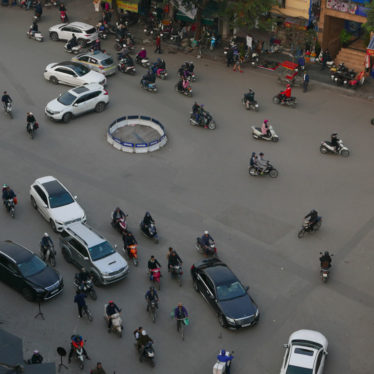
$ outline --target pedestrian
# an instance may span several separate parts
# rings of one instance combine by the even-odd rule
[[[307,92],[309,81],[309,76],[307,72],[308,71],[304,71],[303,80],[303,92]]]
[[[323,53],[322,56],[322,65],[321,70],[324,70],[325,69],[327,65],[327,61],[329,57],[329,53],[327,48]]]
[[[100,10],[100,0],[93,0],[93,4],[94,6],[95,12],[99,12]]]
[[[83,316],[82,311],[87,308],[86,301],[85,303],[86,294],[81,291],[77,290],[74,298],[74,302],[77,303],[79,316],[77,317],[82,318]]]
[[[238,70],[241,74],[243,71],[241,69],[241,59],[242,59],[240,55],[238,50],[236,49],[234,52],[234,64],[233,71],[236,71],[238,68]]]
[[[90,372],[90,374],[106,374],[105,370],[103,369],[102,364],[101,362],[98,362],[95,369],[92,369]]]
[[[226,56],[227,60],[227,67],[230,67],[233,62],[233,49],[230,47],[228,51]]]
[[[161,38],[159,34],[156,39],[156,46],[155,53],[157,52],[161,54]]]

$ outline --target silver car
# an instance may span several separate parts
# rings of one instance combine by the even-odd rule
[[[108,54],[104,52],[100,51],[96,51],[90,52],[80,54],[72,58],[72,61],[81,63],[85,65],[89,68],[105,75],[108,76],[116,73],[117,69],[117,65],[114,62],[113,58]]]
[[[107,240],[87,225],[77,222],[64,227],[61,233],[60,241],[61,251],[66,261],[74,264],[80,269],[84,267],[93,278],[95,285],[107,285],[119,281],[127,276],[129,269],[128,265],[124,258],[118,253],[115,250]]]

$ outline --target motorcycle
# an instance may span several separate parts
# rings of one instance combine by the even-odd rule
[[[332,56],[327,56],[326,66],[330,68],[334,65],[334,62],[332,58],[330,57]],[[322,65],[323,61],[323,52],[322,49],[319,55],[316,59],[316,62],[321,63]]]
[[[164,80],[167,78],[168,74],[166,69],[157,69],[156,72],[156,77],[161,79]]]
[[[147,237],[151,239],[157,244],[159,242],[159,238],[158,236],[156,227],[154,223],[151,223],[148,227],[148,228],[145,227],[143,221],[141,221],[140,224],[140,228],[143,234]]]
[[[104,29],[100,28],[97,28],[97,31],[99,39],[106,40],[108,37],[108,35],[105,29],[104,27]],[[117,50],[116,46],[115,49]]]
[[[13,103],[9,102],[5,105],[4,106],[4,110],[10,117],[11,119],[13,116],[12,111],[13,109],[12,104]]]
[[[83,48],[82,45],[79,44],[70,48],[68,48],[68,46],[69,42],[67,42],[64,46],[65,51],[69,53],[78,54],[82,49]]]
[[[68,18],[66,12],[67,11],[62,10],[61,9],[60,14],[61,23],[66,23],[68,22]]]
[[[298,238],[302,238],[304,236],[305,232],[315,232],[319,230],[321,226],[322,222],[322,217],[318,217],[317,220],[317,222],[313,225],[311,225],[309,220],[307,219],[305,219],[302,227],[298,233]]]
[[[149,269],[150,282],[151,280],[158,290],[160,290],[160,286],[161,274],[160,268],[157,268],[153,269]]]
[[[40,251],[40,256],[42,259],[44,261],[54,267],[56,266],[56,255],[57,253],[55,249],[53,244],[49,244],[48,247],[43,250],[42,246],[41,244]]]
[[[341,139],[339,139],[338,141],[339,147],[338,151],[334,146],[333,147],[329,141],[325,141],[321,142],[320,148],[320,152],[323,154],[331,153],[343,155],[341,156],[345,157],[349,157],[350,153],[349,149],[344,145]]]
[[[181,285],[182,287],[182,277],[183,273],[182,266],[180,265],[174,265],[176,266],[171,265],[170,269],[171,277],[176,279],[178,282],[180,287]]]
[[[244,105],[247,110],[253,110],[257,112],[259,109],[259,104],[255,100],[251,102],[252,101],[246,100],[243,97],[242,102],[243,106]]]
[[[187,87],[182,89],[181,91],[179,88],[178,82],[175,86],[176,93],[177,92],[183,94],[189,97],[192,97],[192,90],[191,86],[187,86]]]
[[[157,92],[157,87],[155,83],[151,83],[149,82],[143,83],[143,81],[141,81],[141,88],[150,92]]]
[[[320,276],[323,283],[326,283],[328,280],[331,267],[331,266],[332,265],[327,262],[323,263],[321,263],[320,270]],[[334,255],[332,254],[328,254],[332,257]],[[322,254],[324,253],[320,252],[321,255],[324,255]]]
[[[216,124],[209,112],[207,112],[204,110],[199,116],[198,122],[196,119],[196,116],[191,112],[190,118],[189,123],[190,121],[190,125],[196,126],[200,126],[211,129],[209,130],[213,130],[216,128]]]
[[[32,123],[28,123],[26,129],[32,140],[34,138],[36,130],[40,127],[39,126],[38,122],[30,122]]]
[[[39,42],[43,42],[44,39],[42,34],[39,32],[32,33],[31,29],[32,27],[31,25],[30,28],[28,32],[25,34],[27,35],[29,39],[33,39]]]
[[[111,218],[112,216],[112,220],[111,223],[112,227],[116,229],[120,234],[122,234],[126,233],[127,229],[127,223],[126,218],[122,217],[116,222],[113,219],[113,211]],[[127,218],[127,215],[126,216]]]
[[[157,302],[154,300],[152,300],[148,303],[147,310],[151,315],[153,323],[157,322],[156,321],[157,309]]]
[[[142,66],[142,67],[147,68],[150,66],[150,63],[148,58],[144,58],[142,60],[140,57],[136,56],[136,63],[137,63]]]
[[[108,327],[109,319],[109,318],[113,321],[112,322],[110,329],[108,329],[109,334],[111,332],[117,333],[116,334],[121,338],[122,336],[122,332],[124,328],[122,324],[123,321],[122,320],[120,313],[116,313],[110,316],[110,317],[107,315],[106,310],[108,304],[105,304],[104,307],[104,318],[106,322],[106,323]]]
[[[266,169],[264,171],[260,171],[259,169],[254,166],[250,166],[249,169],[249,174],[252,176],[268,175],[273,178],[275,178],[278,176],[278,172],[268,161]]]
[[[200,254],[204,254],[207,256],[217,256],[217,251],[216,246],[214,241],[212,242],[210,242],[209,246],[204,246],[201,242],[201,238],[198,237],[196,240],[195,248]]]
[[[134,266],[138,266],[138,259],[137,248],[137,244],[134,244],[127,246],[127,248],[124,248],[124,251],[127,256],[128,256],[129,260],[133,260],[132,261],[134,265]]]
[[[120,60],[118,64],[118,70],[122,72],[122,73],[129,74],[133,75],[136,74],[136,70],[134,65],[132,63],[131,66],[126,58],[124,58]]]
[[[286,98],[288,97],[281,97],[283,96],[280,92],[279,94],[274,96],[273,98],[273,102],[274,104],[278,104],[290,106],[293,108],[297,107],[296,106],[296,98],[291,96],[292,97]]]
[[[261,139],[269,141],[277,142],[279,141],[279,137],[278,136],[271,125],[268,126],[270,132],[270,136],[267,136],[267,134],[263,135],[260,127],[258,127],[252,126],[252,134],[253,138],[257,139]]]
[[[225,374],[228,372],[228,368],[230,368],[231,364],[231,360],[229,361],[224,362],[217,359],[217,360],[213,367],[213,374]],[[228,351],[226,351],[226,355],[229,356],[233,355],[234,353],[234,351],[231,352],[231,353]]]
[[[13,219],[14,217],[15,219],[15,203],[14,199],[9,199],[5,201],[4,204],[7,210]]]
[[[155,356],[154,348],[153,350],[152,342],[148,342],[143,348],[143,351],[139,357],[139,361],[141,362],[145,359],[149,361],[152,368],[153,367],[155,366],[154,358]]]
[[[78,347],[78,345],[76,345],[74,346],[73,355],[73,357],[75,357],[79,363],[80,369],[83,370],[84,368],[84,361],[85,361],[83,348],[84,344],[83,339]],[[74,335],[70,337],[73,339]]]
[[[95,300],[97,299],[97,295],[95,290],[94,287],[92,279],[89,278],[88,280],[81,282],[79,279],[79,274],[75,274],[74,285],[78,290],[83,291],[86,295],[89,294],[92,299]]]

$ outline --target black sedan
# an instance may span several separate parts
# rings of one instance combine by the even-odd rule
[[[201,293],[204,298],[214,309],[218,316],[218,319],[221,326],[235,329],[255,325],[259,319],[259,310],[255,302],[247,293],[249,287],[244,287],[227,265],[217,258],[204,259],[191,267],[191,273],[193,281],[193,286],[196,291]]]
[[[29,301],[42,301],[51,299],[63,291],[63,280],[57,271],[51,268],[31,251],[17,244],[10,241],[0,242],[0,280],[19,291]]]

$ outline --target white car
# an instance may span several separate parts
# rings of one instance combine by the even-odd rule
[[[73,116],[77,116],[90,111],[102,112],[109,101],[108,91],[101,85],[92,83],[74,88],[66,92],[48,103],[45,109],[45,113],[50,119],[57,120],[61,120],[66,123],[70,121]]]
[[[58,24],[49,28],[49,35],[51,39],[55,41],[62,40],[69,41],[72,37],[74,33],[79,44],[83,46],[87,45],[89,43],[94,42],[98,38],[98,34],[94,26],[81,22],[71,22],[73,23],[65,24],[67,23]]]
[[[316,331],[303,329],[305,330],[299,330],[290,335],[288,344],[284,344],[286,350],[280,374],[322,374],[324,369],[325,359],[328,353],[327,352],[328,342],[325,336]]]
[[[61,232],[65,226],[75,222],[86,222],[86,216],[84,211],[76,201],[76,197],[73,197],[63,184],[52,176],[47,176],[36,179],[30,187],[30,198],[32,206],[39,211],[44,218],[49,222],[54,232]]]
[[[94,83],[105,85],[107,82],[106,78],[104,74],[93,71],[84,65],[79,63],[68,61],[64,61],[66,62],[48,64],[44,72],[44,77],[48,80],[55,84],[59,83],[74,86],[80,86],[85,84]]]

